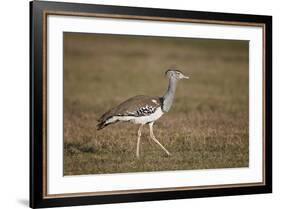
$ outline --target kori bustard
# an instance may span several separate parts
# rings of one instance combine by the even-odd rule
[[[131,122],[135,124],[141,124],[138,130],[137,147],[136,152],[136,156],[139,157],[139,149],[142,129],[143,125],[148,124],[150,129],[150,136],[154,142],[155,142],[165,151],[167,155],[170,155],[169,151],[158,141],[154,135],[153,130],[153,126],[154,122],[160,118],[163,114],[168,112],[172,105],[174,99],[176,88],[177,82],[182,79],[188,79],[189,77],[185,76],[181,71],[177,70],[170,69],[165,72],[165,74],[169,79],[168,88],[164,96],[160,97],[147,96],[141,95],[132,97],[111,109],[103,114],[98,120],[97,129],[99,130],[111,124],[116,123],[120,121],[124,121]]]

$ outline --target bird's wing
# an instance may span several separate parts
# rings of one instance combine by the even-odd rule
[[[115,107],[103,114],[99,120],[98,119],[99,122],[104,121],[114,116],[134,116],[136,117],[145,116],[155,112],[157,108],[162,106],[161,98],[157,97],[146,96],[140,95],[141,96],[136,96],[131,98],[127,100]]]

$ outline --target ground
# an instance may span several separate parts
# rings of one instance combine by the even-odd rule
[[[249,163],[249,74],[248,41],[238,41],[195,39],[124,36],[102,35],[74,33],[64,33],[64,175],[68,175],[133,172],[222,168],[247,167]],[[172,155],[168,157],[160,147],[149,139],[149,130],[147,125],[143,130],[139,159],[136,158],[136,145],[138,125],[127,123],[121,123],[109,126],[99,131],[96,130],[97,119],[110,108],[135,95],[143,95],[160,96],[164,94],[167,88],[167,80],[163,73],[170,67],[175,67],[191,78],[179,82],[174,103],[170,111],[155,122],[154,129],[155,136],[169,151]]]

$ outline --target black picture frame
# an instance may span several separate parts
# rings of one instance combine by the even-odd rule
[[[97,5],[86,4],[34,1],[30,3],[30,207],[35,208],[66,206],[72,206],[94,204],[99,204],[129,202],[161,200],[191,198],[252,194],[267,193],[272,193],[272,16],[236,14],[207,12],[160,9]],[[260,24],[264,26],[264,31],[265,35],[264,42],[264,73],[265,117],[264,119],[265,147],[264,171],[265,177],[263,185],[247,185],[236,187],[231,185],[221,188],[202,188],[191,190],[187,189],[163,191],[111,194],[95,195],[59,196],[53,196],[47,197],[45,193],[46,189],[45,172],[44,167],[46,164],[44,145],[45,147],[44,137],[46,134],[46,79],[44,76],[46,63],[44,59],[46,48],[44,44],[44,34],[46,31],[46,26],[44,19],[47,14],[60,13],[67,15],[95,14],[124,15],[128,17],[139,19],[139,17],[154,18],[185,20],[186,19],[200,21],[204,21],[223,24],[236,22],[246,24]]]

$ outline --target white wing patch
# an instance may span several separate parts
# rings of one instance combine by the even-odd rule
[[[109,124],[118,121],[128,121],[132,122],[136,124],[144,124],[158,120],[163,114],[163,112],[161,108],[159,108],[161,107],[157,108],[155,112],[149,115],[137,117],[133,116],[114,116],[106,121],[105,124]]]
[[[152,102],[158,105],[158,102],[154,99],[152,99]]]

